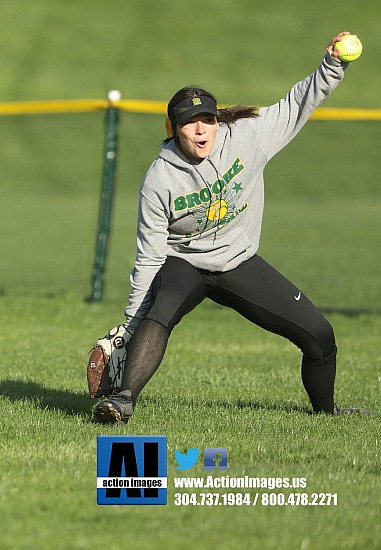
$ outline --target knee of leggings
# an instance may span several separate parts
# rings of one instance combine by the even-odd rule
[[[311,333],[305,346],[302,349],[304,355],[311,361],[315,361],[320,364],[324,364],[336,355],[337,351],[334,333],[332,326],[328,321],[324,320],[324,323],[320,323],[312,335]]]

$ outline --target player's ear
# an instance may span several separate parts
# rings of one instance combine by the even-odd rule
[[[167,117],[165,122],[165,126],[168,139],[169,138],[173,138],[174,136],[174,134],[171,122],[169,118]]]

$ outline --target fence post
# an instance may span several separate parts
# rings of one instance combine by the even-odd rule
[[[92,273],[92,287],[90,296],[87,299],[88,302],[100,301],[102,299],[104,286],[104,277],[106,266],[108,244],[111,224],[112,206],[115,184],[117,155],[118,135],[117,135],[119,115],[119,109],[111,103],[115,101],[120,100],[121,96],[120,92],[116,90],[111,90],[108,95],[109,105],[105,112],[105,127],[104,150],[103,175],[101,196],[99,212],[98,229],[94,266]]]

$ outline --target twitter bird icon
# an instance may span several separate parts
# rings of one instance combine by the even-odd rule
[[[178,464],[177,470],[187,470],[193,467],[197,462],[200,451],[200,449],[194,448],[189,448],[186,453],[182,453],[175,449],[175,457]]]

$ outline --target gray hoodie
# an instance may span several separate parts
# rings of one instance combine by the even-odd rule
[[[168,256],[181,257],[196,267],[213,272],[222,272],[231,270],[254,255],[258,250],[262,221],[264,197],[263,172],[268,161],[294,138],[307,121],[313,112],[336,87],[343,78],[347,66],[334,58],[327,53],[318,69],[304,80],[294,86],[284,99],[269,107],[259,109],[259,117],[240,119],[230,125],[220,123],[211,155],[198,163],[191,162],[178,148],[173,140],[163,146],[158,158],[153,162],[146,174],[140,190],[137,236],[137,254],[130,280],[132,288],[125,314],[128,328],[134,329],[145,316],[150,303],[151,283]]]

